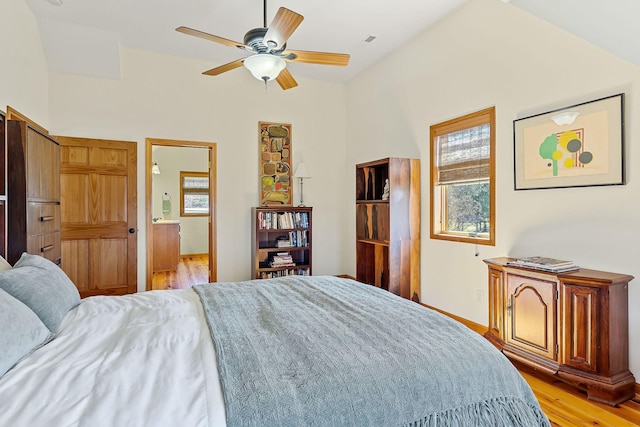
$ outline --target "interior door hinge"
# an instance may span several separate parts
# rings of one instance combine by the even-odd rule
[[[557,355],[559,352],[559,346],[557,343],[555,346],[555,354]]]
[[[559,290],[556,290],[556,294],[555,299],[558,300],[559,300]]]

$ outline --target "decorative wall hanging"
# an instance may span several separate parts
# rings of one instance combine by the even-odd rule
[[[259,122],[259,166],[260,188],[260,205],[291,205],[293,199],[292,192],[291,165],[292,141],[291,134],[292,128],[291,124]]]
[[[624,93],[532,116],[514,120],[514,190],[611,185],[625,185],[623,135]]]

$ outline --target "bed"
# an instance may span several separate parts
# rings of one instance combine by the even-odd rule
[[[13,268],[0,271],[0,345],[7,349],[0,364],[0,426],[17,426],[345,426],[550,426],[528,385],[508,360],[482,337],[445,316],[380,289],[351,280],[327,276],[291,277],[254,281],[209,284],[182,290],[153,291],[123,296],[95,296],[80,301],[74,286],[58,268],[39,257],[24,255]]]

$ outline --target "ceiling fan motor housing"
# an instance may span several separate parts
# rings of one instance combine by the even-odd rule
[[[266,53],[268,52],[275,53],[283,51],[286,49],[286,42],[279,50],[272,50],[271,47],[264,44],[264,37],[268,29],[269,28],[255,28],[250,30],[245,34],[244,39],[244,45],[248,48],[246,49],[256,53]]]

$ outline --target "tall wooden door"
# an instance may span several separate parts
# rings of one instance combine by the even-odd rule
[[[82,297],[104,294],[117,295],[137,292],[137,196],[136,179],[137,147],[135,142],[118,141],[69,137],[56,137],[61,147],[61,214],[62,268],[77,286]]]

